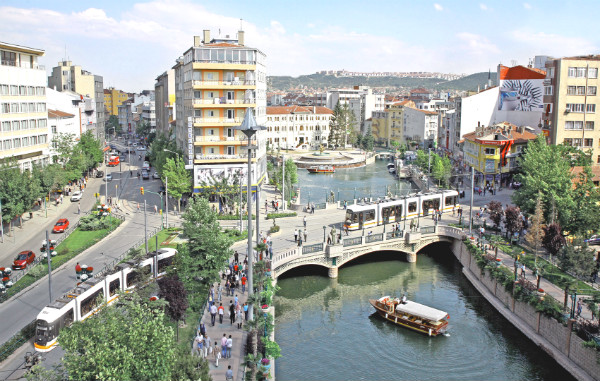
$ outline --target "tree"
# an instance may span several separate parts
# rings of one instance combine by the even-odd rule
[[[498,229],[504,215],[504,213],[501,202],[496,201],[490,201],[488,204],[488,208],[491,220]]]
[[[544,235],[544,229],[543,231],[544,224],[542,204],[541,200],[541,196],[538,196],[536,204],[535,212],[531,219],[531,224],[528,229],[527,233],[525,237],[530,246],[535,248],[535,267],[537,268],[538,247],[541,242]]]
[[[362,148],[363,146],[363,136],[361,134],[357,134],[356,137],[356,138],[353,142],[353,144],[356,146],[354,147],[358,147]]]
[[[183,284],[179,279],[177,274],[174,274],[161,278],[157,281],[159,288],[159,296],[168,302],[167,313],[168,316],[177,323],[177,338],[179,338],[179,321],[183,319],[186,311],[189,306],[187,298],[187,293]]]
[[[97,164],[102,162],[104,158],[104,153],[102,149],[102,145],[100,141],[93,135],[92,131],[87,131],[81,135],[78,145],[81,147],[81,150],[87,158],[86,163],[86,169],[95,168]]]
[[[168,157],[172,157],[177,154],[182,157],[182,152],[178,149],[174,140],[170,140],[166,135],[160,134],[151,142],[150,148],[148,152],[149,160],[152,165],[158,173],[162,173],[165,164]],[[176,154],[172,153],[175,152]]]
[[[416,153],[416,159],[413,163],[424,172],[427,173],[429,172],[429,157],[427,153],[426,153],[422,150],[418,150]]]
[[[569,223],[566,228],[572,233],[588,237],[588,231],[597,231],[600,227],[600,221],[598,217],[600,214],[600,193],[592,181],[593,175],[590,165],[586,165],[580,174],[575,188],[573,192],[573,201],[574,205]]]
[[[233,242],[229,237],[221,232],[221,228],[217,220],[217,214],[211,210],[208,200],[203,197],[191,198],[188,208],[183,215],[183,233],[189,239],[185,250],[181,251],[176,259],[178,263],[177,267],[180,277],[189,293],[199,292],[202,285],[211,284],[219,275],[219,271],[224,265],[231,254],[230,246]]]
[[[114,128],[114,133],[117,135],[122,133],[122,129],[118,119],[118,116],[114,115],[110,115],[110,116],[105,125],[105,132],[108,136],[110,130]]]
[[[239,199],[240,186],[244,186],[248,184],[241,184],[242,179],[242,175],[241,171],[238,171],[229,176],[224,173],[219,175],[213,175],[207,178],[207,180],[201,183],[202,191],[205,195],[218,195],[220,203],[220,205],[224,205],[228,206],[233,210],[234,206]]]
[[[39,194],[39,187],[35,193],[30,193],[32,177],[29,172],[22,173],[16,163],[12,162],[7,164],[3,164],[0,168],[0,198],[2,205],[2,219],[3,223],[10,222],[16,217],[22,215],[33,203]]]
[[[335,146],[345,146],[347,142],[348,136],[354,130],[354,126],[356,123],[356,119],[354,114],[347,104],[341,105],[338,100],[333,111],[333,115],[330,124],[330,133],[328,139],[329,143]]]
[[[400,146],[400,142],[396,140],[392,140],[391,139],[390,144],[394,149],[394,150],[398,151],[398,150]]]
[[[281,185],[282,190],[284,185],[286,190],[285,195],[287,200],[291,200],[291,193],[293,184],[297,184],[298,182],[297,167],[293,159],[289,158],[285,161],[285,179],[282,179],[283,173],[283,166],[279,168],[277,175],[278,180],[278,184]]]
[[[438,185],[444,186],[448,185],[451,174],[452,169],[452,165],[449,158],[445,157],[441,157],[436,154],[432,155],[432,160],[431,171],[434,178],[438,181]]]
[[[168,176],[168,189],[169,195],[178,200],[178,210],[180,210],[180,204],[182,196],[186,193],[191,192],[192,188],[191,183],[192,179],[190,173],[185,167],[184,161],[179,157],[175,159],[171,158],[167,158],[166,162],[162,170],[161,176],[163,183]]]
[[[516,232],[520,231],[522,227],[522,220],[519,208],[512,206],[506,208],[504,215],[504,220],[507,231],[507,234],[511,237]],[[511,241],[512,243],[512,238]]]
[[[513,193],[512,200],[525,214],[530,215],[534,214],[537,197],[541,194],[542,207],[545,212],[544,219],[550,221],[549,216],[553,209],[557,211],[557,222],[562,226],[568,226],[571,219],[571,212],[574,207],[570,162],[564,158],[569,157],[569,151],[565,146],[547,145],[543,136],[539,136],[536,140],[529,142],[521,161],[521,172],[514,178],[523,185]],[[555,209],[552,208],[552,203],[555,203]]]
[[[561,248],[565,245],[566,241],[561,231],[560,225],[556,223],[552,223],[544,227],[544,236],[542,240],[542,244],[545,249],[550,253],[550,256],[554,255],[555,256],[560,252]]]
[[[176,358],[173,343],[174,330],[167,325],[164,313],[160,308],[152,308],[151,304],[144,303],[134,293],[121,297],[118,306],[106,308],[101,312],[83,322],[76,322],[69,328],[60,330],[59,341],[66,352],[62,360],[70,379],[78,380],[106,379],[119,380],[170,380]]]
[[[52,144],[57,154],[54,157],[54,159],[63,169],[72,157],[74,148],[76,143],[74,134],[66,133],[59,133],[52,138]]]
[[[362,148],[366,151],[373,151],[374,145],[374,138],[372,132],[371,127],[369,126],[363,138],[362,139]]]
[[[573,274],[580,278],[588,278],[593,271],[595,264],[594,257],[596,252],[592,249],[582,240],[578,239],[571,245],[566,245],[562,250],[559,258],[562,270]]]

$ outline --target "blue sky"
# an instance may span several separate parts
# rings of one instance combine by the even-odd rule
[[[495,69],[498,64],[525,64],[536,55],[566,56],[600,53],[600,36],[597,26],[598,0],[578,1],[533,0],[523,1],[429,1],[423,0],[401,1],[261,1],[202,1],[180,0],[120,1],[49,1],[1,0],[0,5],[0,41],[44,49],[47,53],[42,59],[48,70],[65,57],[87,70],[103,76],[105,85],[131,91],[153,88],[156,76],[174,65],[174,60],[192,45],[194,35],[202,35],[202,29],[210,29],[213,36],[219,33],[234,35],[240,27],[240,17],[246,34],[246,45],[258,48],[267,55],[269,75],[291,75],[310,74],[320,70],[343,69],[354,71],[436,71],[452,73],[470,73]]]

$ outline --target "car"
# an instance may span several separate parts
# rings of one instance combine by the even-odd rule
[[[136,153],[135,149],[131,148],[129,149],[129,153],[134,153],[135,154]]]
[[[139,144],[136,142],[135,142],[131,144],[133,145],[131,146],[135,147]]]
[[[600,235],[593,235],[588,239],[587,239],[583,241],[587,243],[590,245],[600,245]]]
[[[149,174],[148,172],[144,170],[143,172],[142,170],[142,179],[146,180],[149,179]]]
[[[147,169],[148,171],[150,167],[150,163],[148,161],[144,161],[143,166],[142,164],[142,169],[147,171]]]
[[[75,191],[71,196],[70,200],[73,202],[76,202],[81,200],[82,196],[82,192],[80,191]]]
[[[102,171],[97,171],[96,174],[96,178],[100,178],[104,177],[104,172]]]
[[[35,255],[33,251],[27,250],[29,251],[23,251],[19,253],[14,261],[12,266],[13,270],[21,270],[26,268],[29,264],[33,263],[35,259]]]
[[[154,180],[155,179],[160,179],[160,175],[156,172],[154,172],[152,176]]]
[[[61,233],[65,232],[68,228],[69,227],[69,223],[68,219],[64,218],[60,219],[59,219],[55,225],[52,231],[54,233]]]
[[[144,151],[147,149],[143,146],[139,146],[138,148],[137,146],[137,150],[140,151]]]
[[[108,173],[110,174],[106,174],[105,180],[108,181],[112,181],[112,174]]]

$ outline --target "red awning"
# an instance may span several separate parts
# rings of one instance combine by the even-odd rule
[[[110,146],[106,146],[105,148],[104,146],[103,152],[105,152],[109,150],[110,150]]]

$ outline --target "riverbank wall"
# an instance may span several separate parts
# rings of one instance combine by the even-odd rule
[[[455,241],[452,245],[452,251],[463,267],[463,273],[470,282],[486,299],[493,307],[526,336],[555,360],[570,373],[579,380],[592,381],[600,381],[600,365],[598,361],[600,355],[596,349],[582,346],[584,342],[573,330],[573,321],[569,320],[566,326],[554,319],[550,318],[535,310],[533,306],[515,299],[487,270],[483,270],[478,267],[476,260],[462,241]]]

